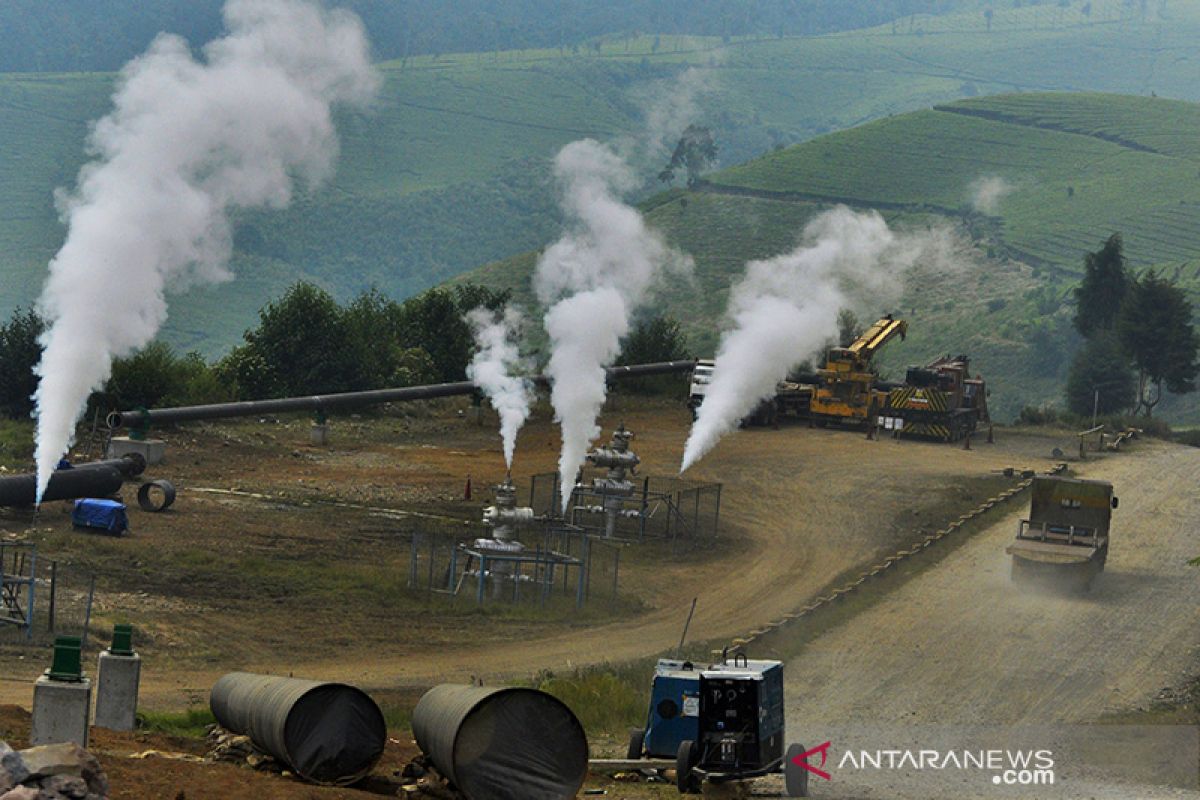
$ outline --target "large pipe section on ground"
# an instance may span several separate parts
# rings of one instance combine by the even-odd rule
[[[210,695],[210,707],[219,724],[232,732],[248,736],[255,745],[291,767],[297,775],[311,782],[328,785],[349,785],[368,775],[382,754],[387,736],[385,720],[377,704],[364,692],[349,685],[236,672],[224,675],[213,686]]]
[[[117,458],[72,465],[72,469],[114,468],[126,478],[133,478],[139,476],[145,471],[147,464],[145,457],[139,453],[131,452]]]
[[[56,470],[52,475],[42,498],[43,502],[91,497],[108,497],[119,491],[124,481],[124,475],[115,467],[96,464],[81,468]],[[25,474],[0,478],[0,507],[21,507],[35,505],[37,478],[36,474]]]
[[[469,800],[566,800],[576,797],[587,774],[588,743],[581,724],[567,706],[549,694],[526,688],[489,688],[445,683],[431,689],[421,698],[412,715],[412,728],[418,745],[437,770]]]
[[[470,380],[450,383],[332,394],[147,410],[143,409],[114,412],[106,418],[111,429],[125,427],[140,428],[198,420],[206,420],[296,412],[318,412],[323,413],[395,402],[402,402],[468,395],[478,390]],[[690,371],[695,361],[673,361],[607,368],[608,381]],[[540,386],[548,385],[548,378],[540,376],[532,380]]]

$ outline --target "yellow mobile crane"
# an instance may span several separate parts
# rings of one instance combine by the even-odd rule
[[[848,347],[830,348],[825,367],[817,372],[819,382],[811,400],[810,411],[815,420],[856,424],[865,423],[886,404],[888,393],[876,388],[877,376],[872,370],[872,359],[876,352],[896,336],[906,337],[907,322],[889,315],[879,320]]]

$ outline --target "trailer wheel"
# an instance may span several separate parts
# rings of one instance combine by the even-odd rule
[[[808,797],[808,770],[795,763],[794,759],[804,754],[806,750],[804,746],[798,743],[792,743],[787,749],[783,766],[784,772],[786,793],[788,797]]]
[[[693,774],[693,769],[698,761],[698,749],[694,741],[686,740],[681,743],[677,753],[676,764],[676,785],[680,794],[701,794],[701,783],[698,777]]]
[[[631,728],[627,754],[627,759],[632,760],[642,759],[644,745],[645,730],[640,728]]]

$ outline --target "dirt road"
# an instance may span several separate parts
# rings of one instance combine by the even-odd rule
[[[1163,687],[1175,686],[1195,666],[1200,642],[1200,571],[1185,562],[1200,553],[1200,450],[1149,442],[1118,458],[1082,465],[1082,475],[1111,480],[1122,503],[1114,514],[1113,541],[1106,569],[1089,595],[1069,597],[1022,592],[1010,583],[1005,545],[1014,535],[1020,512],[1014,511],[865,612],[811,642],[788,664],[791,734],[806,741],[832,739],[844,748],[884,746],[886,740],[961,741],[964,726],[1009,730],[1007,748],[1019,744],[1015,731],[1037,728],[1046,736],[1071,737],[1072,724],[1094,721],[1111,712],[1146,706]],[[908,796],[894,774],[886,772],[823,785],[822,796],[841,797]],[[912,783],[913,796],[936,796],[935,787],[927,781]],[[1085,785],[1081,780],[1074,789],[1104,797],[1104,782]],[[1105,730],[1110,743],[1133,733],[1113,725]],[[956,785],[947,796],[963,796],[964,786]],[[1136,796],[1151,796],[1149,787],[1138,786]],[[1193,748],[1190,776],[1194,786],[1196,761]],[[1045,797],[1069,796],[1046,790]]]

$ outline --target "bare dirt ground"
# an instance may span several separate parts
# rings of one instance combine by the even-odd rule
[[[149,473],[170,478],[182,489],[173,512],[156,516],[131,509],[132,535],[115,540],[72,531],[64,514],[43,510],[35,525],[44,548],[100,572],[97,633],[119,616],[138,625],[143,653],[160,667],[146,670],[143,696],[150,707],[174,707],[204,701],[211,680],[231,668],[302,674],[383,688],[481,676],[491,679],[659,653],[675,645],[690,598],[700,597],[690,637],[699,641],[734,636],[796,607],[846,571],[910,541],[1011,482],[995,472],[1005,466],[1043,468],[1060,438],[1003,434],[994,446],[978,444],[971,451],[927,442],[868,441],[859,433],[792,426],[744,430],[728,438],[688,477],[724,481],[722,538],[671,558],[665,552],[623,563],[623,585],[637,605],[556,618],[445,609],[405,595],[407,548],[395,540],[388,521],[368,510],[325,506],[327,499],[464,517],[480,513],[480,490],[503,476],[495,428],[467,425],[448,404],[422,417],[336,421],[331,448],[309,447],[306,421],[205,425],[166,432],[170,461]],[[689,425],[685,409],[622,398],[624,406],[604,415],[605,431],[622,419],[634,430],[645,474],[674,474]],[[558,446],[555,426],[543,415],[522,433],[515,466],[520,476],[554,469]],[[34,658],[6,660],[0,698],[28,703],[28,682],[43,666]],[[266,495],[266,500],[196,491],[213,487]],[[30,520],[13,511],[5,526],[16,535]],[[472,475],[475,500],[461,500],[466,475]]]
[[[309,446],[307,419],[248,421],[168,430],[169,461],[147,474],[173,480],[181,491],[173,511],[155,516],[131,507],[132,535],[114,540],[72,530],[61,509],[0,513],[0,536],[38,540],[45,553],[99,574],[94,636],[104,637],[114,620],[134,621],[144,662],[143,707],[173,710],[205,703],[212,680],[232,668],[355,682],[399,709],[431,683],[479,676],[490,682],[527,678],[538,671],[651,656],[674,647],[690,600],[699,597],[690,640],[725,641],[795,609],[862,566],[922,537],[1015,481],[1000,474],[1002,468],[1045,469],[1053,447],[1069,448],[1070,438],[1059,433],[1001,431],[994,446],[977,441],[973,449],[922,442],[869,441],[859,432],[815,429],[799,424],[741,431],[727,439],[687,477],[723,482],[722,535],[672,555],[664,547],[634,547],[622,561],[622,603],[592,607],[583,615],[446,607],[404,590],[408,553],[394,518],[373,508],[473,519],[490,498],[485,488],[503,477],[503,462],[491,419],[479,428],[465,422],[450,403],[414,415],[335,420],[331,447]],[[175,787],[197,786],[186,797],[357,797],[351,790],[317,790],[228,767],[177,761],[143,767],[128,755],[143,749],[172,749],[172,744],[143,739],[99,741],[105,765],[139,797],[175,797]],[[675,474],[690,420],[679,406],[624,399],[601,420],[606,434],[622,419],[634,430],[643,474]],[[0,630],[0,700],[29,708],[33,680],[49,660],[48,650],[22,646]],[[554,470],[558,450],[556,426],[542,413],[522,432],[514,477]],[[653,797],[656,789],[597,781],[613,797]],[[470,502],[461,497],[468,473],[476,493]]]
[[[1177,686],[1195,672],[1200,644],[1200,572],[1185,563],[1200,552],[1199,449],[1142,441],[1130,453],[1076,466],[1080,474],[1112,481],[1122,504],[1114,513],[1113,540],[1107,565],[1090,594],[1048,594],[1019,589],[1009,581],[1009,559],[1003,548],[1014,536],[1020,512],[1008,513],[937,564],[888,594],[883,601],[800,647],[787,666],[791,735],[806,741],[833,739],[838,750],[901,744],[916,748],[961,743],[969,726],[1008,730],[1006,748],[1022,745],[1022,731],[1037,731],[1040,737],[1071,738],[1078,725],[1150,704],[1162,689]],[[1136,785],[1079,778],[1074,786],[1036,790],[1040,797],[1196,797],[1195,788],[1197,758],[1194,732],[1191,740],[1164,744],[1155,757],[1166,761],[1173,745],[1184,755],[1183,779],[1169,780],[1168,768],[1160,764],[1152,775],[1134,769]],[[827,797],[1023,796],[985,793],[989,786],[892,773],[844,772],[820,787]],[[1101,735],[1112,741],[1153,738],[1155,732],[1109,725]],[[1131,754],[1108,753],[1117,774]],[[1155,789],[1156,777],[1177,790]]]

